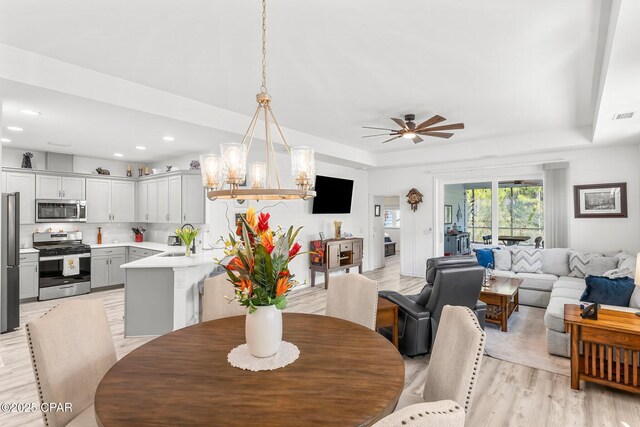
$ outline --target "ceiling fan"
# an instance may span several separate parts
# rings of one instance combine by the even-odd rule
[[[401,137],[408,139],[412,139],[415,144],[424,141],[419,135],[436,137],[441,138],[450,138],[454,133],[442,132],[441,131],[449,130],[464,129],[464,123],[460,123],[438,126],[433,126],[446,120],[443,116],[436,115],[425,121],[417,125],[414,122],[415,118],[415,114],[405,114],[404,120],[397,118],[390,118],[402,128],[398,130],[387,128],[373,127],[365,126],[362,128],[390,131],[392,133],[384,133],[380,134],[363,136],[362,138],[376,137],[381,136],[392,136],[392,138],[386,140],[381,143],[386,143]]]

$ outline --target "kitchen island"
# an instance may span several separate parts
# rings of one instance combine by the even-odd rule
[[[214,260],[215,251],[201,251],[188,257],[184,256],[184,247],[175,247],[175,249],[122,265],[121,268],[125,270],[125,293],[124,297],[125,311],[124,318],[125,324],[124,333],[125,337],[144,336],[158,336],[199,322],[200,314],[200,302],[199,285],[218,267]]]

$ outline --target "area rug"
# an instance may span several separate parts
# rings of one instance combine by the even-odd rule
[[[570,377],[570,359],[548,354],[546,343],[546,328],[544,322],[545,309],[520,305],[520,310],[513,313],[508,322],[508,332],[502,332],[497,324],[487,324],[485,328],[487,339],[486,352],[489,356],[505,361],[535,368]]]

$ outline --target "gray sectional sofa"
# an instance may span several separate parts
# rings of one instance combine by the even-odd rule
[[[566,357],[570,356],[570,346],[569,334],[565,333],[564,319],[564,304],[578,304],[586,286],[584,277],[571,277],[577,274],[570,269],[570,248],[555,248],[553,249],[540,249],[541,267],[541,272],[537,273],[516,272],[511,270],[499,270],[500,264],[497,257],[495,275],[501,277],[514,277],[523,280],[519,292],[519,300],[520,304],[537,307],[546,308],[545,319],[545,324],[547,328],[547,351],[552,354]],[[617,269],[623,267],[632,278],[635,271],[635,256],[620,251],[616,253],[590,254],[600,258],[617,258]],[[635,312],[640,309],[640,287],[636,287],[629,307],[607,306],[602,307],[624,311]],[[531,248],[502,247],[493,251],[505,251],[502,255],[523,249],[532,251]]]

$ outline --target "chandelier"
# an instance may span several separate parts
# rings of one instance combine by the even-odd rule
[[[304,146],[294,147],[289,146],[271,108],[271,98],[267,91],[266,76],[266,0],[262,0],[262,81],[260,92],[256,96],[258,106],[241,143],[225,143],[220,145],[220,154],[206,154],[200,156],[200,162],[203,185],[207,190],[207,197],[211,200],[222,199],[253,200],[309,199],[315,196],[315,164],[313,148]],[[291,159],[292,176],[295,183],[295,188],[282,188],[275,151],[271,135],[273,126],[277,131]],[[258,122],[262,118],[264,125],[266,149],[265,162],[251,162],[247,172],[247,157],[250,151]],[[271,184],[272,170],[276,176],[276,187]]]

